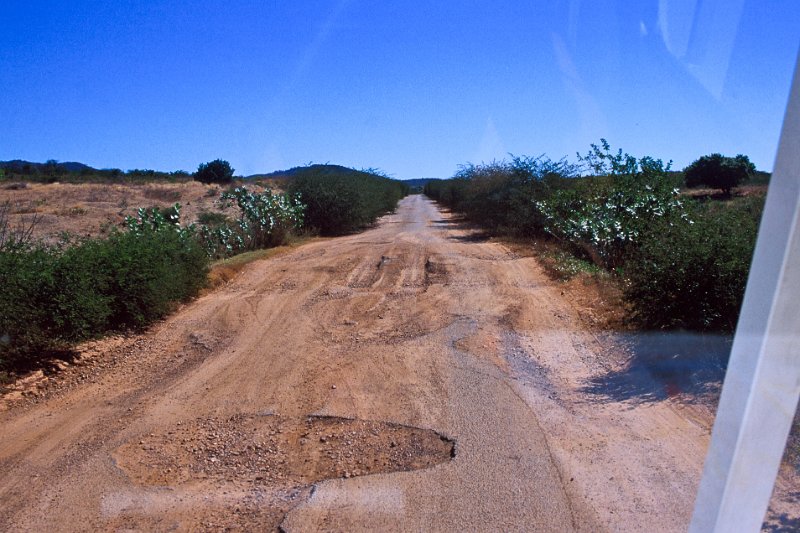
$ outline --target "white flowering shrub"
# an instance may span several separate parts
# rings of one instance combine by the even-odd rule
[[[658,219],[675,220],[691,223],[678,196],[679,190],[671,184],[668,174],[670,165],[649,157],[639,159],[621,152],[612,155],[607,141],[602,140],[602,148],[592,144],[592,152],[578,158],[594,175],[579,188],[560,190],[541,200],[534,200],[535,207],[542,214],[544,230],[559,239],[568,242],[584,251],[596,264],[609,268],[620,266],[628,254],[640,241],[647,229]]]
[[[129,233],[140,236],[150,233],[164,231],[174,231],[178,233],[181,238],[185,238],[194,237],[196,230],[195,225],[181,226],[180,219],[181,205],[177,203],[170,208],[162,211],[155,207],[149,208],[138,208],[136,217],[128,216],[125,219],[125,224]]]
[[[679,194],[680,175],[670,172],[671,163],[650,157],[637,158],[619,150],[614,154],[606,141],[602,140],[574,165],[565,160],[553,161],[544,156],[534,158],[517,157],[507,162],[463,166],[452,179],[429,181],[424,188],[427,195],[493,232],[539,238],[545,233],[561,241],[556,258],[559,274],[573,275],[580,270],[586,272],[585,259],[590,259],[599,268],[613,270],[624,289],[630,319],[642,327],[732,331],[737,320],[764,200],[760,197],[728,199],[724,202],[702,202]]]
[[[569,242],[583,249],[597,264],[612,268],[621,264],[627,251],[637,244],[645,231],[655,219],[677,217],[690,223],[684,210],[682,202],[678,197],[678,190],[658,188],[645,184],[639,187],[612,188],[606,192],[584,197],[572,190],[555,192],[549,199],[535,202],[537,208],[544,217],[544,230],[558,238]]]
[[[221,194],[222,202],[233,202],[239,208],[239,218],[232,224],[224,224],[214,227],[200,226],[200,234],[210,256],[227,256],[247,250],[253,250],[282,244],[290,233],[300,229],[303,225],[305,206],[298,195],[274,194],[268,189],[258,192],[251,191],[242,186]]]
[[[274,194],[268,189],[258,192],[253,192],[242,186],[222,194],[220,199],[225,207],[233,203],[239,208],[239,217],[235,222],[216,225],[194,224],[182,226],[180,219],[181,204],[176,204],[171,208],[163,211],[156,208],[138,209],[136,217],[126,217],[126,225],[128,232],[138,236],[165,231],[176,231],[182,239],[194,238],[199,239],[209,257],[216,258],[225,257],[245,251],[268,247],[282,244],[290,232],[300,229],[303,224],[305,206],[297,195]]]

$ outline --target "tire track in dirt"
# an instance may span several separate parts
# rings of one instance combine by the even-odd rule
[[[411,196],[374,228],[362,234],[313,242],[286,254],[252,264],[225,286],[187,306],[143,336],[109,348],[94,365],[72,367],[46,391],[34,401],[0,413],[0,461],[0,525],[9,530],[251,530],[538,530],[638,530],[644,516],[680,530],[687,519],[706,436],[665,407],[596,406],[581,387],[607,367],[597,358],[601,350],[532,258],[522,258],[462,227],[422,196]],[[659,480],[648,463],[658,463]]]

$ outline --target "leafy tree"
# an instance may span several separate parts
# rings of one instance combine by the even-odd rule
[[[59,172],[59,165],[58,161],[54,159],[51,159],[46,161],[44,165],[44,172],[48,178],[48,181],[55,181]]]
[[[672,166],[672,160],[665,165],[662,160],[647,156],[638,159],[620,149],[615,153],[612,152],[611,147],[606,139],[600,138],[601,145],[591,144],[591,150],[585,155],[577,154],[579,162],[595,176],[612,176],[616,179],[626,178],[630,181],[645,183],[654,182],[667,182],[666,177]]]
[[[740,154],[735,157],[725,157],[718,153],[701,157],[688,166],[684,171],[686,187],[696,187],[704,185],[716,189],[721,189],[725,195],[730,195],[732,189],[755,173],[755,166],[747,156]]]
[[[197,171],[194,175],[195,180],[204,183],[218,183],[225,184],[233,182],[234,169],[230,165],[228,161],[217,159],[208,163],[200,164]]]
[[[52,159],[50,159],[46,161],[45,165],[45,169],[47,173],[51,175],[58,171],[59,164],[58,160]]]

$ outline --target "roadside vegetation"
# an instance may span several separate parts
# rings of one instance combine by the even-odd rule
[[[463,166],[452,179],[428,182],[424,193],[495,233],[526,238],[548,240],[562,250],[562,261],[569,266],[562,270],[576,272],[582,263],[587,271],[602,269],[623,287],[630,319],[640,327],[660,329],[680,328],[702,331],[733,331],[737,320],[764,200],[761,195],[738,198],[729,196],[732,188],[753,177],[755,169],[745,156],[726,158],[713,153],[712,162],[724,165],[731,179],[714,178],[706,171],[698,179],[693,168],[708,168],[705,157],[690,165],[683,174],[671,171],[671,164],[649,156],[637,157],[618,150],[614,152],[604,139],[574,163],[564,160],[554,161],[546,157],[514,157],[509,161]],[[723,193],[721,199],[705,198],[697,199],[683,193],[680,187],[701,185],[719,188]]]
[[[180,232],[147,228],[139,232],[119,232],[107,238],[48,245],[26,241],[23,233],[7,232],[0,246],[0,278],[3,288],[0,292],[0,369],[24,368],[32,366],[56,353],[67,351],[73,344],[111,331],[142,327],[164,316],[178,303],[193,297],[203,285],[208,266],[208,257],[199,242]]]
[[[316,229],[323,235],[339,235],[362,229],[371,224],[380,216],[394,209],[398,201],[410,192],[407,185],[399,181],[391,179],[375,170],[356,170],[326,165],[312,165],[298,169],[292,169],[292,178],[287,185],[289,193],[300,198],[306,207],[305,222],[308,227]]]
[[[58,244],[47,244],[32,238],[35,219],[23,227],[11,227],[9,220],[10,205],[0,206],[0,324],[0,372],[17,371],[35,367],[56,355],[66,355],[76,343],[112,332],[141,329],[169,314],[178,305],[196,296],[207,283],[211,262],[247,253],[283,245],[302,232],[315,232],[329,235],[354,231],[372,224],[377,217],[392,210],[408,189],[401,183],[373,172],[351,170],[329,172],[312,168],[298,172],[285,193],[254,183],[233,183],[219,196],[220,207],[236,206],[236,216],[213,212],[202,213],[197,224],[181,224],[181,205],[176,203],[172,208],[140,208],[134,217],[126,217],[124,228],[117,228],[104,238],[73,239],[66,235]],[[230,183],[234,171],[226,161],[218,160],[199,166],[197,174],[209,183]]]

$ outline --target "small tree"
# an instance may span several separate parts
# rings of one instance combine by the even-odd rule
[[[55,181],[60,170],[58,161],[54,159],[51,159],[46,161],[44,165],[44,171],[48,178],[48,181]]]
[[[732,189],[751,176],[756,170],[754,165],[747,156],[740,154],[735,157],[727,157],[716,153],[701,157],[684,169],[685,183],[687,187],[696,187],[704,185],[713,188],[722,190],[725,195],[730,195]]]
[[[197,171],[194,175],[194,179],[203,183],[220,183],[224,184],[233,182],[234,170],[227,161],[219,159],[206,163],[200,164]]]

